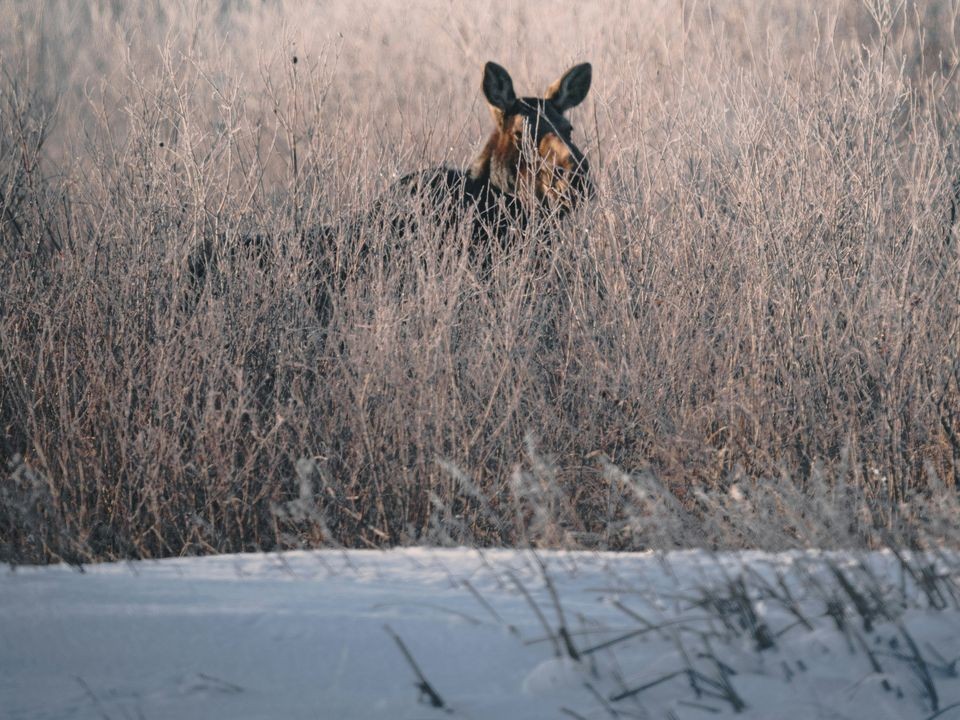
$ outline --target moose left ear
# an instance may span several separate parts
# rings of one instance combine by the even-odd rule
[[[592,67],[590,63],[583,63],[573,67],[551,85],[546,92],[545,99],[549,100],[559,112],[563,112],[580,104],[586,96],[591,86],[592,74]]]

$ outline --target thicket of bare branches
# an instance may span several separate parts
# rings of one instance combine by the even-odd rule
[[[0,557],[20,561],[155,556],[335,543],[357,546],[428,542],[601,547],[851,545],[954,540],[960,448],[960,263],[955,226],[958,184],[957,3],[850,2],[813,12],[803,1],[691,3],[678,15],[672,2],[578,4],[562,12],[526,2],[473,12],[444,4],[357,8],[356,4],[33,3],[3,1],[0,16]],[[359,242],[382,254],[398,240],[374,224],[335,234],[325,252],[347,277],[318,316],[317,260],[311,230],[353,222],[403,171],[469,160],[490,126],[479,92],[480,69],[487,58],[508,66],[522,92],[538,91],[575,60],[594,62],[594,89],[572,119],[598,182],[598,199],[554,234],[530,227],[483,278],[462,251],[463,232],[406,235],[386,266],[355,267]],[[200,288],[191,273],[191,257],[211,242],[219,259]],[[266,255],[241,239],[258,234],[271,239]]]

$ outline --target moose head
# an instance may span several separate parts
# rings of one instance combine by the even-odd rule
[[[543,97],[517,97],[511,77],[504,68],[493,62],[487,62],[484,69],[482,88],[496,126],[483,149],[471,167],[470,174],[473,179],[488,178],[489,183],[503,193],[515,196],[529,209],[543,209],[561,216],[572,210],[579,201],[593,192],[588,175],[588,163],[571,138],[573,127],[564,114],[582,102],[591,87],[592,67],[588,62],[574,66],[548,87]]]

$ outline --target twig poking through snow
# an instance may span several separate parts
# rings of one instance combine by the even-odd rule
[[[534,612],[554,646],[554,653],[556,657],[562,656],[562,651],[560,647],[559,641],[536,602],[522,583],[511,570],[506,573],[516,587],[521,593]]]
[[[559,637],[563,640],[564,646],[569,657],[576,661],[580,661],[580,655],[573,644],[572,639],[566,626],[565,619],[559,597],[554,584],[548,572],[545,564],[539,556],[534,553],[534,556],[540,568],[547,588],[553,601],[557,614],[559,623],[558,632]]]
[[[403,641],[392,629],[389,625],[384,625],[384,629],[391,635],[400,649],[409,664],[418,678],[417,688],[420,690],[421,694],[427,697],[432,707],[443,709],[450,711],[445,702],[428,681]]]
[[[97,707],[97,709],[103,719],[104,720],[113,720],[106,711],[101,701],[82,677],[78,676],[75,676],[76,681],[81,685],[85,692],[92,700]]]

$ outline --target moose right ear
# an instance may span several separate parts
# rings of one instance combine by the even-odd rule
[[[592,67],[590,63],[583,63],[573,67],[549,87],[545,96],[547,100],[551,101],[556,109],[562,113],[579,104],[583,101],[590,89],[592,76]]]
[[[489,104],[504,114],[516,102],[516,98],[511,77],[503,67],[493,62],[486,62],[482,86],[484,94]]]

